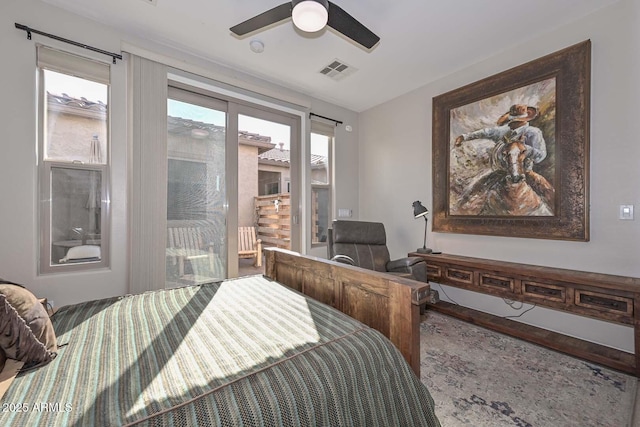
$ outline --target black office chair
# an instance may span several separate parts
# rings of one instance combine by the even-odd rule
[[[345,220],[333,220],[332,227],[328,231],[328,255],[331,260],[348,264],[375,271],[385,272],[428,283],[427,274],[427,266],[425,260],[420,257],[407,257],[395,260],[390,260],[390,255],[386,243],[386,233],[383,223]]]

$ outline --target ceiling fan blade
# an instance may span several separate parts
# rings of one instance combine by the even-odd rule
[[[287,2],[273,8],[265,12],[247,20],[230,28],[230,31],[239,36],[247,34],[275,23],[291,17],[292,11],[292,2]]]
[[[333,3],[329,1],[328,16],[328,25],[332,28],[349,38],[363,46],[370,49],[381,39],[358,21],[341,8]]]

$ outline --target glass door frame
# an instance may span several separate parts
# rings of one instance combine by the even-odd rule
[[[239,133],[238,122],[238,116],[243,115],[288,126],[290,130],[290,179],[291,215],[290,234],[291,250],[299,252],[302,248],[301,233],[300,209],[302,199],[301,190],[302,186],[301,171],[301,117],[274,109],[235,100],[229,102],[228,127],[227,138],[231,140],[227,146],[229,153],[231,145],[234,145],[234,159],[229,159],[231,165],[237,166],[235,172],[230,172],[234,181],[234,190],[228,192],[229,202],[229,211],[228,215],[230,227],[227,231],[237,233],[238,225],[238,208],[239,204],[238,197],[239,191],[238,172],[238,137]],[[229,265],[229,277],[238,277],[238,257],[230,254],[238,254],[238,243],[237,239],[229,239],[230,260]],[[231,218],[235,222],[231,226]]]
[[[173,100],[192,105],[223,113],[226,127],[228,113],[228,106],[227,102],[193,90],[193,88],[182,87],[169,82],[167,96],[168,100]],[[215,250],[221,249],[225,255],[224,260],[224,271],[222,276],[228,277],[229,273],[229,252],[228,248],[229,242],[229,236],[227,227],[228,219],[228,209],[226,209],[226,205],[228,198],[227,193],[228,189],[225,185],[223,189],[225,193],[223,198],[225,206],[223,206],[222,212],[225,236],[220,239],[223,243],[221,248]],[[215,171],[226,179],[228,166],[227,161],[228,140],[227,136],[228,132],[225,126],[225,137],[224,141],[225,161],[223,169]],[[188,151],[178,153],[178,157],[172,159],[185,162],[203,162],[207,160],[187,155]],[[169,141],[167,141],[167,162],[171,161]],[[167,217],[167,233],[170,234],[169,222],[172,221]],[[207,276],[214,271],[207,271]],[[198,238],[204,238],[200,234]],[[189,222],[187,221],[175,221],[178,222]],[[182,224],[178,224],[179,229]]]
[[[302,165],[303,143],[302,132],[303,120],[307,113],[301,112],[297,114],[279,109],[275,106],[259,105],[260,100],[244,100],[230,95],[224,90],[217,91],[215,87],[201,81],[181,78],[175,79],[173,73],[169,74],[169,86],[184,91],[209,98],[226,105],[226,121],[226,136],[225,163],[226,201],[225,205],[226,215],[227,249],[227,278],[238,277],[239,262],[238,257],[238,194],[239,190],[238,173],[238,137],[239,133],[238,118],[240,114],[249,116],[290,126],[291,198],[291,250],[300,252],[304,246],[303,222],[301,219],[302,203],[304,199],[304,186],[302,176]]]

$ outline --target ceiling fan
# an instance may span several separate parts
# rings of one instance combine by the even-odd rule
[[[317,32],[327,25],[369,50],[378,42],[380,38],[341,8],[328,0],[294,0],[290,2],[284,3],[230,28],[230,31],[237,35],[242,36],[288,18],[292,18],[295,26],[306,32]]]

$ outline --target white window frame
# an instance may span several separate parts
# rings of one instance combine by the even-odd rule
[[[109,268],[110,264],[110,139],[111,108],[110,73],[110,64],[58,50],[38,44],[37,49],[38,107],[38,173],[39,227],[40,233],[38,274],[48,274]],[[44,69],[102,83],[107,85],[108,96],[106,117],[107,127],[106,150],[107,154],[104,164],[93,164],[70,161],[48,160],[44,158],[46,139],[46,122],[48,103],[45,85]],[[61,168],[101,172],[101,177],[100,246],[101,256],[99,261],[51,264],[52,252],[51,230],[52,224],[52,170],[56,168]]]
[[[327,214],[328,222],[327,227],[331,227],[331,223],[333,208],[333,165],[334,161],[333,157],[335,140],[335,126],[311,119],[310,134],[319,134],[328,137],[328,153],[327,184],[314,184],[310,179],[310,197],[313,197],[314,190],[325,189],[328,191],[328,199]],[[314,230],[313,217],[310,218],[310,228],[308,235],[310,240],[311,248],[323,247],[328,245],[328,241],[322,242],[314,242],[313,235]],[[310,205],[310,215],[313,216],[314,206]],[[306,166],[310,167],[311,153]]]

